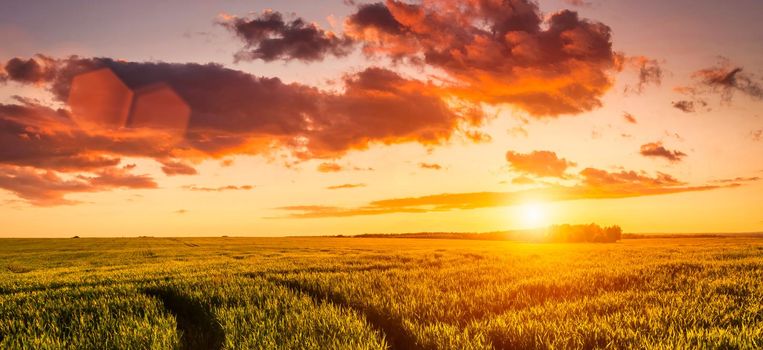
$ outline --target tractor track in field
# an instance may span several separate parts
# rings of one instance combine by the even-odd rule
[[[210,311],[198,302],[180,294],[172,289],[152,288],[143,290],[143,293],[152,297],[159,299],[170,313],[175,316],[178,331],[181,337],[181,350],[215,350],[222,349],[223,342],[225,337],[224,331],[220,325],[214,318]]]
[[[312,289],[301,285],[295,282],[272,280],[270,282],[280,285],[289,289],[296,293],[304,294],[309,296],[317,303],[329,303],[342,308],[352,310],[364,317],[371,327],[383,336],[388,345],[390,350],[418,350],[423,348],[417,344],[415,340],[403,327],[402,320],[390,317],[387,315],[371,309],[362,308],[352,304],[340,296]]]
[[[371,327],[385,338],[390,350],[418,350],[423,348],[417,344],[415,340],[403,327],[402,320],[390,317],[386,314],[354,305],[340,296],[333,294],[329,294],[304,286],[292,281],[286,281],[272,277],[275,275],[299,273],[334,273],[380,271],[382,272],[400,268],[400,266],[374,265],[370,266],[340,267],[312,267],[304,269],[296,269],[281,271],[253,272],[243,274],[250,278],[263,278],[274,284],[282,286],[298,294],[305,294],[318,303],[329,303],[341,308],[351,310],[364,317]]]

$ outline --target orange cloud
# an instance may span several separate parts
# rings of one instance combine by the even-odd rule
[[[545,17],[533,1],[432,0],[414,4],[391,0],[383,4],[361,5],[347,20],[345,34],[337,35],[299,18],[286,19],[272,10],[249,18],[226,16],[219,21],[245,42],[238,59],[318,61],[328,56],[344,57],[357,44],[368,54],[435,68],[447,75],[431,82],[411,79],[389,69],[374,67],[343,76],[340,89],[328,91],[297,83],[285,83],[277,78],[260,77],[214,64],[134,62],[104,58],[71,57],[59,60],[41,55],[28,59],[14,58],[2,64],[0,80],[45,87],[67,108],[57,111],[28,101],[0,107],[0,165],[25,166],[62,176],[109,170],[126,157],[149,158],[161,163],[165,175],[193,175],[197,171],[190,165],[204,159],[223,159],[230,156],[285,152],[299,159],[337,159],[352,150],[362,150],[371,146],[413,142],[428,146],[439,145],[458,135],[475,142],[489,141],[490,137],[476,129],[486,120],[480,104],[512,104],[538,117],[580,113],[600,106],[600,97],[612,86],[612,73],[622,69],[624,57],[612,51],[611,30],[604,24],[581,18],[574,11],[562,11]]]
[[[412,213],[461,209],[472,209],[513,205],[529,199],[549,201],[559,201],[585,199],[601,199],[622,198],[716,189],[725,186],[688,186],[669,175],[660,173],[652,178],[643,172],[623,171],[614,173],[592,168],[587,168],[580,172],[580,183],[574,186],[556,186],[513,192],[491,192],[440,194],[427,196],[379,200],[357,208],[344,208],[320,206],[292,206],[278,209],[297,212],[287,216],[297,218],[312,218],[386,214],[393,213]]]
[[[635,117],[631,114],[627,112],[626,111],[623,115],[623,118],[629,123],[633,124],[637,124],[637,121]]]
[[[177,175],[195,175],[198,173],[196,169],[189,165],[181,162],[173,161],[163,161],[161,169],[165,174],[170,176]]]
[[[688,155],[680,151],[674,150],[672,151],[667,149],[663,146],[661,142],[653,142],[642,145],[640,149],[640,154],[647,157],[659,157],[664,158],[672,162],[677,162],[681,160]]]
[[[416,197],[386,199],[374,201],[363,206],[352,208],[344,208],[324,206],[293,206],[278,208],[292,213],[285,216],[291,218],[313,218],[379,215],[395,213],[417,213],[439,211],[463,210],[516,205],[528,200],[555,201],[562,201],[586,199],[610,199],[669,194],[682,192],[703,191],[738,185],[736,184],[724,186],[717,185],[689,186],[667,174],[659,173],[655,176],[649,176],[643,172],[628,171],[614,172],[591,168],[587,168],[580,172],[580,182],[574,186],[565,186],[553,185],[548,187],[512,192],[447,193]]]
[[[0,165],[0,188],[11,192],[33,205],[40,206],[72,205],[80,202],[64,198],[69,193],[83,193],[105,191],[118,188],[141,189],[152,189],[158,186],[148,175],[136,175],[130,174],[128,169],[112,167],[102,170],[92,175],[82,175],[67,179],[63,178],[53,171],[40,170],[28,167],[22,167],[10,165]]]
[[[83,130],[76,125],[66,111],[52,109],[37,105],[0,105],[0,159],[0,164],[35,167],[41,169],[63,172],[92,171],[117,165],[121,156],[164,158],[173,154],[173,145],[161,133],[143,130],[139,131],[102,131],[96,132]]]
[[[451,107],[440,94],[438,88],[424,82],[408,79],[387,69],[371,68],[344,77],[345,90],[340,93],[323,91],[300,84],[285,84],[276,78],[261,78],[212,64],[207,65],[117,61],[105,58],[89,59],[73,57],[64,60],[44,61],[55,69],[55,74],[10,74],[6,79],[46,87],[70,109],[54,110],[21,98],[20,104],[0,105],[0,164],[34,167],[38,169],[72,173],[113,167],[124,157],[151,158],[162,164],[162,170],[168,175],[193,175],[197,171],[187,164],[209,158],[217,159],[243,154],[290,153],[302,160],[316,158],[336,158],[353,149],[364,149],[373,144],[389,144],[415,142],[430,146],[445,142],[455,134],[464,135],[469,129],[479,125],[484,117],[479,107],[470,104]]]
[[[240,186],[230,185],[218,187],[199,187],[193,185],[189,186],[186,186],[182,188],[192,191],[205,192],[212,192],[235,191],[248,191],[254,189],[254,186],[248,185],[244,185]]]
[[[581,178],[581,182],[573,191],[583,194],[587,198],[621,198],[663,194],[692,191],[712,189],[716,187],[712,186],[687,187],[685,183],[680,181],[668,174],[659,172],[653,177],[649,176],[644,172],[627,171],[613,172],[592,168],[586,168],[580,172]]]
[[[346,21],[346,34],[360,43],[367,55],[384,56],[400,61],[432,66],[446,72],[451,83],[443,89],[448,93],[466,100],[495,104],[505,103],[514,105],[537,117],[579,113],[591,110],[601,105],[600,97],[613,85],[610,73],[620,69],[622,58],[612,50],[610,28],[601,23],[579,18],[576,12],[565,10],[544,17],[535,2],[527,0],[497,1],[466,0],[462,1],[438,0],[413,4],[394,0],[389,0],[384,3],[363,4]]]
[[[325,188],[331,190],[346,189],[350,189],[355,188],[364,187],[367,185],[363,184],[342,184],[340,185],[329,186]]]
[[[380,68],[371,68],[343,77],[345,88],[342,93],[326,92],[300,84],[285,84],[276,78],[261,78],[212,64],[207,65],[117,61],[105,58],[88,59],[73,57],[68,59],[56,61],[57,73],[46,83],[59,101],[73,103],[70,118],[81,128],[91,131],[90,123],[109,129],[121,127],[161,130],[174,138],[179,131],[183,144],[178,148],[189,148],[198,156],[221,157],[232,154],[258,154],[284,148],[304,159],[340,156],[352,149],[364,149],[374,143],[385,144],[417,142],[427,145],[438,145],[458,132],[480,124],[484,118],[481,110],[475,103],[452,107],[445,101],[439,88],[427,83],[406,78],[392,71]],[[169,129],[163,124],[169,111],[174,116]],[[110,108],[116,105],[130,107],[134,97],[133,111]],[[155,115],[164,115],[161,123],[157,121]],[[168,101],[178,108],[167,109]]]
[[[326,173],[333,172],[338,172],[343,170],[342,166],[336,163],[331,163],[325,162],[318,165],[317,170],[320,172]]]
[[[105,189],[118,188],[143,189],[150,189],[157,188],[157,185],[151,177],[147,175],[138,175],[130,174],[129,172],[133,167],[128,166],[124,168],[112,167],[97,172],[95,177],[78,176],[82,179],[87,180],[94,188],[101,188]]]
[[[574,163],[562,158],[558,158],[554,152],[546,151],[534,151],[530,153],[523,154],[512,151],[507,151],[506,158],[513,170],[526,174],[541,177],[549,177],[566,178],[565,173],[568,168],[577,165]]]
[[[442,168],[443,167],[439,164],[435,163],[429,163],[421,162],[423,163],[419,163],[419,167],[423,168],[424,169],[437,170],[441,170]]]

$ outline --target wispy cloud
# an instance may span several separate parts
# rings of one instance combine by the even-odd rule
[[[242,186],[231,185],[215,187],[201,187],[193,185],[188,186],[184,186],[183,188],[190,191],[207,192],[212,192],[235,191],[248,191],[254,189],[254,186],[250,185],[240,185]]]
[[[714,183],[727,184],[739,183],[752,182],[760,181],[762,178],[757,176],[753,177],[739,177],[723,179],[716,180],[710,181]]]
[[[350,189],[355,188],[364,187],[367,185],[360,183],[356,183],[358,184],[347,184],[335,185],[326,187],[326,189],[332,190],[345,189]]]
[[[626,86],[625,93],[633,92],[637,94],[643,93],[647,85],[661,85],[663,73],[662,68],[657,60],[642,56],[626,57],[624,64],[629,67],[634,68],[637,72],[638,79],[636,84],[632,86]]]
[[[734,66],[727,58],[721,58],[719,64],[713,67],[700,70],[694,73],[693,77],[698,80],[701,85],[721,95],[723,101],[730,102],[735,93],[740,93],[754,99],[763,100],[763,87],[758,78],[751,74],[746,73],[742,67]]]
[[[277,208],[289,212],[284,218],[315,218],[378,215],[397,213],[418,213],[474,209],[515,205],[528,201],[562,201],[586,199],[612,199],[671,194],[675,193],[712,190],[720,188],[737,186],[740,184],[690,186],[667,174],[661,173],[651,176],[643,172],[627,171],[613,172],[592,168],[586,168],[579,173],[579,181],[577,185],[571,186],[552,185],[547,187],[511,192],[444,193],[418,197],[408,197],[377,200],[362,206],[348,208],[308,205],[292,206]]]
[[[652,142],[642,145],[640,148],[640,155],[647,157],[654,157],[663,158],[672,162],[678,162],[688,155],[680,151],[674,150],[669,150],[665,148],[661,142]]]
[[[624,118],[626,122],[633,124],[637,124],[637,119],[631,114],[627,112],[626,111],[623,115],[623,119]]]
[[[752,140],[757,142],[763,140],[763,129],[757,129],[759,130],[754,130],[750,132],[750,136],[752,139]]]
[[[421,162],[423,163],[419,163],[419,167],[424,169],[435,170],[441,170],[444,168],[439,164],[435,163],[431,163]]]
[[[681,100],[672,102],[673,107],[686,113],[692,113],[696,112],[698,108],[704,108],[708,105],[706,101],[702,100],[690,101],[692,100]]]

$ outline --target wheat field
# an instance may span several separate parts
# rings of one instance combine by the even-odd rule
[[[0,349],[593,349],[604,348],[675,349],[751,349],[763,347],[763,240],[754,236],[732,235],[715,237],[626,239],[614,244],[566,244],[430,239],[354,238],[240,238],[0,239]]]

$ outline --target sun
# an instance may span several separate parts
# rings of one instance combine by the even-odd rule
[[[531,228],[539,227],[545,225],[547,220],[547,213],[544,203],[535,202],[523,204],[520,208],[520,212],[524,227]]]

